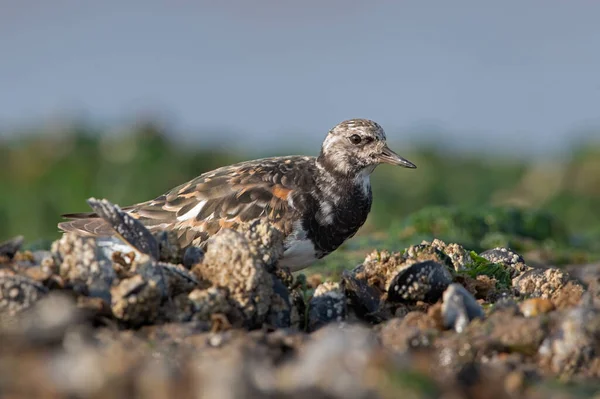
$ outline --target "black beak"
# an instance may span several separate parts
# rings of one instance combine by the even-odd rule
[[[393,165],[400,166],[407,168],[415,169],[416,165],[404,158],[400,156],[393,151],[386,145],[382,150],[380,154],[377,156],[380,161],[381,162]]]

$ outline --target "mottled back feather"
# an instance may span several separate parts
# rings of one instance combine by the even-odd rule
[[[153,200],[127,207],[123,209],[139,220],[151,231],[166,230],[175,231],[183,247],[192,244],[202,246],[209,237],[223,228],[233,228],[243,222],[247,222],[260,218],[266,218],[286,234],[291,231],[295,212],[287,212],[296,191],[312,184],[315,167],[315,158],[302,156],[291,156],[254,160],[220,168],[203,174],[169,191]],[[73,220],[60,223],[59,227],[64,231],[74,231],[81,234],[98,236],[115,234],[113,229],[95,214],[91,212],[62,215]]]

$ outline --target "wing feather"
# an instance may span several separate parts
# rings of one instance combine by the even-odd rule
[[[153,200],[128,207],[123,209],[139,220],[150,230],[175,230],[183,247],[191,244],[202,245],[210,235],[216,234],[221,228],[234,227],[241,223],[260,218],[267,218],[286,233],[291,229],[291,212],[289,198],[300,188],[309,184],[314,172],[314,160],[308,157],[286,157],[284,158],[271,158],[241,163],[207,172],[188,182],[176,187]],[[90,212],[62,215],[75,220],[60,223],[59,227],[65,231],[76,231],[83,234],[97,235],[111,232],[100,221],[95,214]]]

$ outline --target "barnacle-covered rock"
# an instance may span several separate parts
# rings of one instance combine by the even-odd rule
[[[75,291],[84,295],[100,297],[108,303],[110,303],[110,289],[114,280],[116,279],[116,274],[112,266],[112,261],[106,257],[104,252],[95,239],[91,237],[82,237],[72,233],[66,233],[58,240],[52,244],[52,251],[55,255],[60,263],[59,270],[60,275],[65,281],[67,285]]]
[[[115,317],[134,326],[151,322],[157,318],[159,314],[159,308],[164,296],[164,289],[160,287],[160,282],[157,278],[151,279],[144,279],[140,274],[135,276],[121,280],[117,286],[113,287],[111,291],[112,297],[111,308]]]
[[[436,302],[442,295],[444,291],[452,281],[452,277],[446,266],[431,260],[410,264],[399,270],[395,277],[391,281],[388,288],[388,301],[412,303],[418,301],[424,301],[430,303]]]
[[[533,269],[522,274],[514,278],[512,282],[515,289],[520,295],[528,297],[538,297],[559,302],[565,292],[571,299],[565,304],[569,305],[579,300],[584,291],[583,286],[579,283],[571,279],[569,274],[564,270],[556,268],[547,268],[543,269]]]
[[[424,240],[420,245],[430,245],[433,247],[438,249],[448,256],[452,262],[453,267],[455,271],[462,271],[466,269],[471,265],[472,265],[473,261],[468,251],[464,247],[459,244],[453,243],[447,244],[443,241],[439,239],[435,239],[430,243]]]
[[[209,240],[203,263],[196,265],[192,271],[199,279],[208,281],[218,287],[226,288],[229,293],[229,298],[236,307],[242,311],[248,325],[256,325],[264,321],[271,305],[271,300],[273,293],[272,278],[265,268],[264,263],[265,254],[259,250],[242,234],[232,230],[226,229],[221,231]]]
[[[443,294],[443,301],[441,310],[443,318],[443,323],[446,328],[451,328],[458,332],[461,333],[474,318],[484,318],[484,313],[483,308],[475,299],[462,285],[454,283],[449,286]]]
[[[206,289],[195,289],[188,294],[188,298],[191,303],[192,313],[192,320],[210,321],[213,315],[217,314],[228,315],[232,318],[230,313],[234,312],[234,308],[229,301],[226,289],[212,286]],[[235,320],[229,320],[232,322]]]
[[[13,317],[18,313],[30,307],[47,293],[48,291],[44,286],[26,277],[0,270],[0,322],[8,317]]]
[[[509,270],[512,278],[513,278],[522,273],[532,269],[532,268],[526,265],[522,256],[508,248],[498,247],[484,251],[478,255],[488,260],[489,262],[501,264]]]
[[[443,251],[441,247],[444,243],[438,240],[434,246],[426,241],[425,240],[422,244],[409,246],[404,252],[403,256],[406,265],[428,261],[432,261],[445,266],[450,270],[455,268],[454,264],[450,256]]]
[[[342,322],[346,317],[347,310],[346,305],[346,298],[341,288],[339,283],[326,282],[319,285],[316,289],[312,298],[309,303],[308,326],[308,331],[314,331],[331,322]]]
[[[59,276],[59,267],[53,255],[50,251],[40,251],[30,252],[19,252],[15,258],[14,265],[21,275],[24,275],[42,284],[47,287],[62,287],[62,281]]]
[[[251,250],[256,257],[262,261],[267,270],[272,271],[276,264],[283,255],[283,236],[282,232],[274,227],[264,219],[259,219],[251,222],[240,224],[235,230],[241,233],[251,244]]]

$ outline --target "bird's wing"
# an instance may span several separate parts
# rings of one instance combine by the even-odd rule
[[[124,208],[128,212],[152,231],[168,230],[176,232],[182,247],[194,242],[197,246],[222,228],[232,228],[241,223],[265,217],[285,233],[292,230],[292,214],[294,210],[290,208],[290,197],[294,197],[298,188],[309,185],[313,175],[310,171],[314,164],[309,157],[285,157],[256,160],[220,168],[202,175],[169,191],[153,200]],[[69,214],[63,216],[76,219],[58,224],[63,231],[74,231],[90,235],[112,235],[110,226],[104,223],[93,213],[86,214]]]

